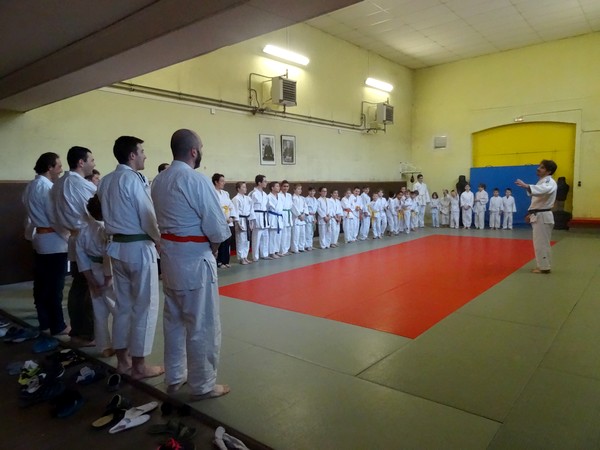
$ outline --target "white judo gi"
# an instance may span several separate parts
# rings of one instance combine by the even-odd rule
[[[551,235],[554,224],[554,217],[552,211],[556,198],[557,185],[554,179],[549,175],[539,179],[535,185],[529,185],[528,196],[531,196],[531,203],[528,211],[533,234],[533,242],[537,267],[540,270],[551,270]]]
[[[307,211],[308,211],[305,217],[305,249],[313,249],[315,218],[317,210],[317,198],[308,196],[305,199]]]
[[[347,197],[346,196],[341,199],[341,205],[343,213],[343,217],[342,224],[343,222],[344,239],[345,243],[353,242],[353,235],[355,224],[355,216],[353,212],[354,208],[353,195]]]
[[[263,191],[255,188],[249,195],[252,202],[252,206],[254,214],[254,221],[252,233],[252,242],[253,260],[257,261],[261,258],[267,258],[269,253],[269,233],[268,200],[268,195]]]
[[[280,254],[288,254],[291,246],[291,237],[293,221],[292,208],[292,196],[289,192],[287,193],[280,192],[278,195],[282,204],[282,224],[280,244],[279,250],[278,250]]]
[[[187,380],[193,395],[200,395],[212,391],[216,382],[221,340],[221,331],[216,260],[211,251],[209,242],[218,243],[227,239],[230,233],[212,183],[207,177],[195,171],[186,163],[174,160],[169,169],[160,173],[153,182],[152,195],[155,205],[157,218],[162,235],[161,244],[161,262],[165,300],[164,312],[165,364],[165,384],[174,385]]]
[[[337,246],[339,238],[341,221],[343,216],[343,212],[340,199],[329,198],[331,204],[332,212],[331,233],[330,246]]]
[[[460,210],[460,201],[459,196],[453,197],[449,195],[450,201],[450,228],[454,228],[458,229],[460,224],[459,220]]]
[[[500,229],[501,223],[500,213],[502,209],[502,197],[498,196],[492,196],[489,201],[489,205],[490,217],[489,222],[491,229]]]
[[[430,210],[431,210],[432,224],[433,227],[436,228],[440,226],[439,217],[441,202],[439,198],[433,198],[435,199],[431,199]]]
[[[503,229],[513,229],[513,215],[516,210],[516,206],[515,201],[513,195],[509,196],[502,197],[503,224]]]
[[[319,235],[319,243],[321,249],[326,249],[330,247],[331,241],[331,230],[332,214],[332,206],[326,197],[319,197],[317,200],[317,211]]]
[[[368,206],[371,202],[371,198],[367,193],[363,192],[360,196],[361,204],[363,205],[362,216],[360,222],[360,227],[359,240],[366,240],[368,236],[371,225],[372,220],[371,215],[368,209]]]
[[[449,222],[450,210],[450,196],[448,195],[443,195],[440,201],[441,226],[442,225],[449,225],[450,221]]]
[[[79,231],[76,241],[76,259],[79,272],[90,271],[97,285],[101,287],[99,291],[90,290],[94,315],[94,330],[96,346],[99,350],[112,349],[112,342],[109,329],[109,316],[115,314],[115,295],[112,280],[107,284],[107,278],[112,276],[112,267],[110,259],[107,253],[107,237],[105,231],[104,223],[88,217],[88,226]]]
[[[306,228],[306,223],[305,218],[308,211],[306,205],[305,197],[294,194],[292,197],[292,213],[293,221],[291,247],[291,251],[294,253],[304,251],[306,240],[305,234]]]
[[[238,261],[240,261],[248,257],[250,243],[248,236],[250,228],[250,221],[254,219],[254,212],[252,208],[252,201],[249,196],[238,193],[232,200],[232,202],[237,212],[237,219],[235,223],[236,252]]]
[[[114,285],[116,300],[113,324],[113,345],[115,350],[128,349],[131,357],[145,357],[151,353],[154,339],[159,305],[157,255],[155,244],[160,238],[153,205],[150,196],[140,175],[130,167],[120,163],[115,170],[102,178],[98,190],[107,235],[111,236],[107,251],[112,260]]]
[[[462,212],[462,216],[463,226],[466,228],[470,228],[472,223],[473,214],[474,196],[472,191],[464,191],[460,196],[460,204]]]
[[[485,229],[485,213],[489,197],[485,190],[480,191],[478,190],[475,195],[474,203],[473,207],[474,215],[475,229]]]
[[[426,183],[416,181],[413,186],[413,190],[417,190],[418,194],[416,198],[416,202],[418,206],[418,210],[417,219],[416,223],[411,224],[413,228],[420,227],[424,227],[424,219],[426,206],[430,201],[430,197]]]
[[[267,208],[269,216],[269,254],[274,255],[280,251],[281,234],[283,225],[283,203],[278,194],[271,192],[268,196]]]

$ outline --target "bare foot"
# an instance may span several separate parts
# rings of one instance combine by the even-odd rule
[[[207,393],[203,394],[194,394],[190,396],[191,401],[198,401],[208,399],[215,398],[223,396],[227,394],[231,391],[230,387],[227,385],[222,385],[216,384],[213,389],[213,390]]]
[[[140,380],[155,377],[164,374],[164,367],[160,366],[147,366],[145,365],[140,367],[136,367],[132,369],[132,373],[131,375],[134,380]]]
[[[95,341],[91,340],[93,341],[86,340],[76,336],[72,336],[70,340],[71,345],[78,348],[83,347],[92,347],[96,346]]]
[[[106,358],[114,356],[116,353],[116,351],[112,348],[107,348],[103,350],[102,351],[101,353],[102,357]]]

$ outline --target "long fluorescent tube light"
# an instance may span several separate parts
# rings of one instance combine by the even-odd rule
[[[280,48],[270,44],[263,47],[263,52],[279,58],[299,64],[305,66],[310,62],[309,58],[291,51]]]
[[[371,87],[387,92],[391,92],[393,89],[393,85],[389,84],[390,83],[384,82],[370,77],[366,79],[365,84]]]

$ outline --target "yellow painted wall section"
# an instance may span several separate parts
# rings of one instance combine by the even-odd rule
[[[533,122],[531,123],[519,123],[497,127],[473,133],[473,167],[506,166],[537,164],[544,159],[553,159],[559,167],[553,178],[564,177],[571,187],[573,183],[573,167],[575,144],[575,124],[548,122]],[[567,211],[572,209],[571,194],[566,205]],[[525,180],[531,182],[535,180]]]
[[[423,170],[430,186],[436,190],[454,185],[459,174],[468,174],[473,161],[472,136],[475,132],[504,125],[514,124],[516,118],[523,118],[522,126],[532,122],[558,122],[575,124],[575,146],[573,180],[571,190],[574,217],[600,218],[600,161],[597,150],[600,146],[600,84],[597,77],[600,72],[600,32],[582,36],[418,70],[415,74],[412,145],[414,163]],[[443,150],[433,150],[433,136],[448,135],[448,147]]]
[[[158,164],[171,160],[169,145],[171,133],[180,128],[191,128],[199,133],[204,143],[204,155],[201,170],[210,176],[215,172],[224,173],[229,181],[252,180],[257,173],[264,173],[269,179],[310,180],[399,180],[399,162],[410,159],[410,146],[412,99],[412,71],[304,24],[298,25],[221,49],[206,55],[130,80],[139,84],[244,104],[248,102],[247,78],[253,72],[271,76],[282,75],[287,69],[291,78],[297,81],[298,107],[290,107],[287,111],[344,122],[361,123],[361,101],[382,102],[389,100],[395,108],[395,123],[387,127],[387,133],[368,134],[282,120],[246,113],[158,99],[151,99],[102,89],[75,97],[22,114],[0,112],[0,149],[3,163],[0,167],[0,180],[25,180],[33,178],[33,166],[38,156],[46,150],[60,153],[66,167],[66,152],[73,144],[91,148],[102,174],[113,170],[116,163],[111,151],[114,140],[121,135],[134,135],[143,139],[148,158],[144,173],[150,178],[155,177]],[[312,60],[307,67],[300,68],[271,60],[263,56],[262,49],[268,43],[283,46],[307,55]],[[259,164],[259,133],[276,135],[276,166],[264,166]],[[297,160],[295,165],[281,166],[279,136],[283,134],[296,136]],[[390,95],[365,86],[364,81],[369,76],[387,80],[396,87]]]

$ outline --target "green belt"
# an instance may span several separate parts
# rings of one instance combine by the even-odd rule
[[[103,258],[102,256],[98,256],[88,255],[89,260],[95,263],[99,263],[102,264],[103,262]]]
[[[122,234],[114,234],[112,238],[113,242],[126,243],[141,241],[149,240],[152,241],[152,238],[148,235],[144,233],[140,234],[134,234],[130,235]]]

